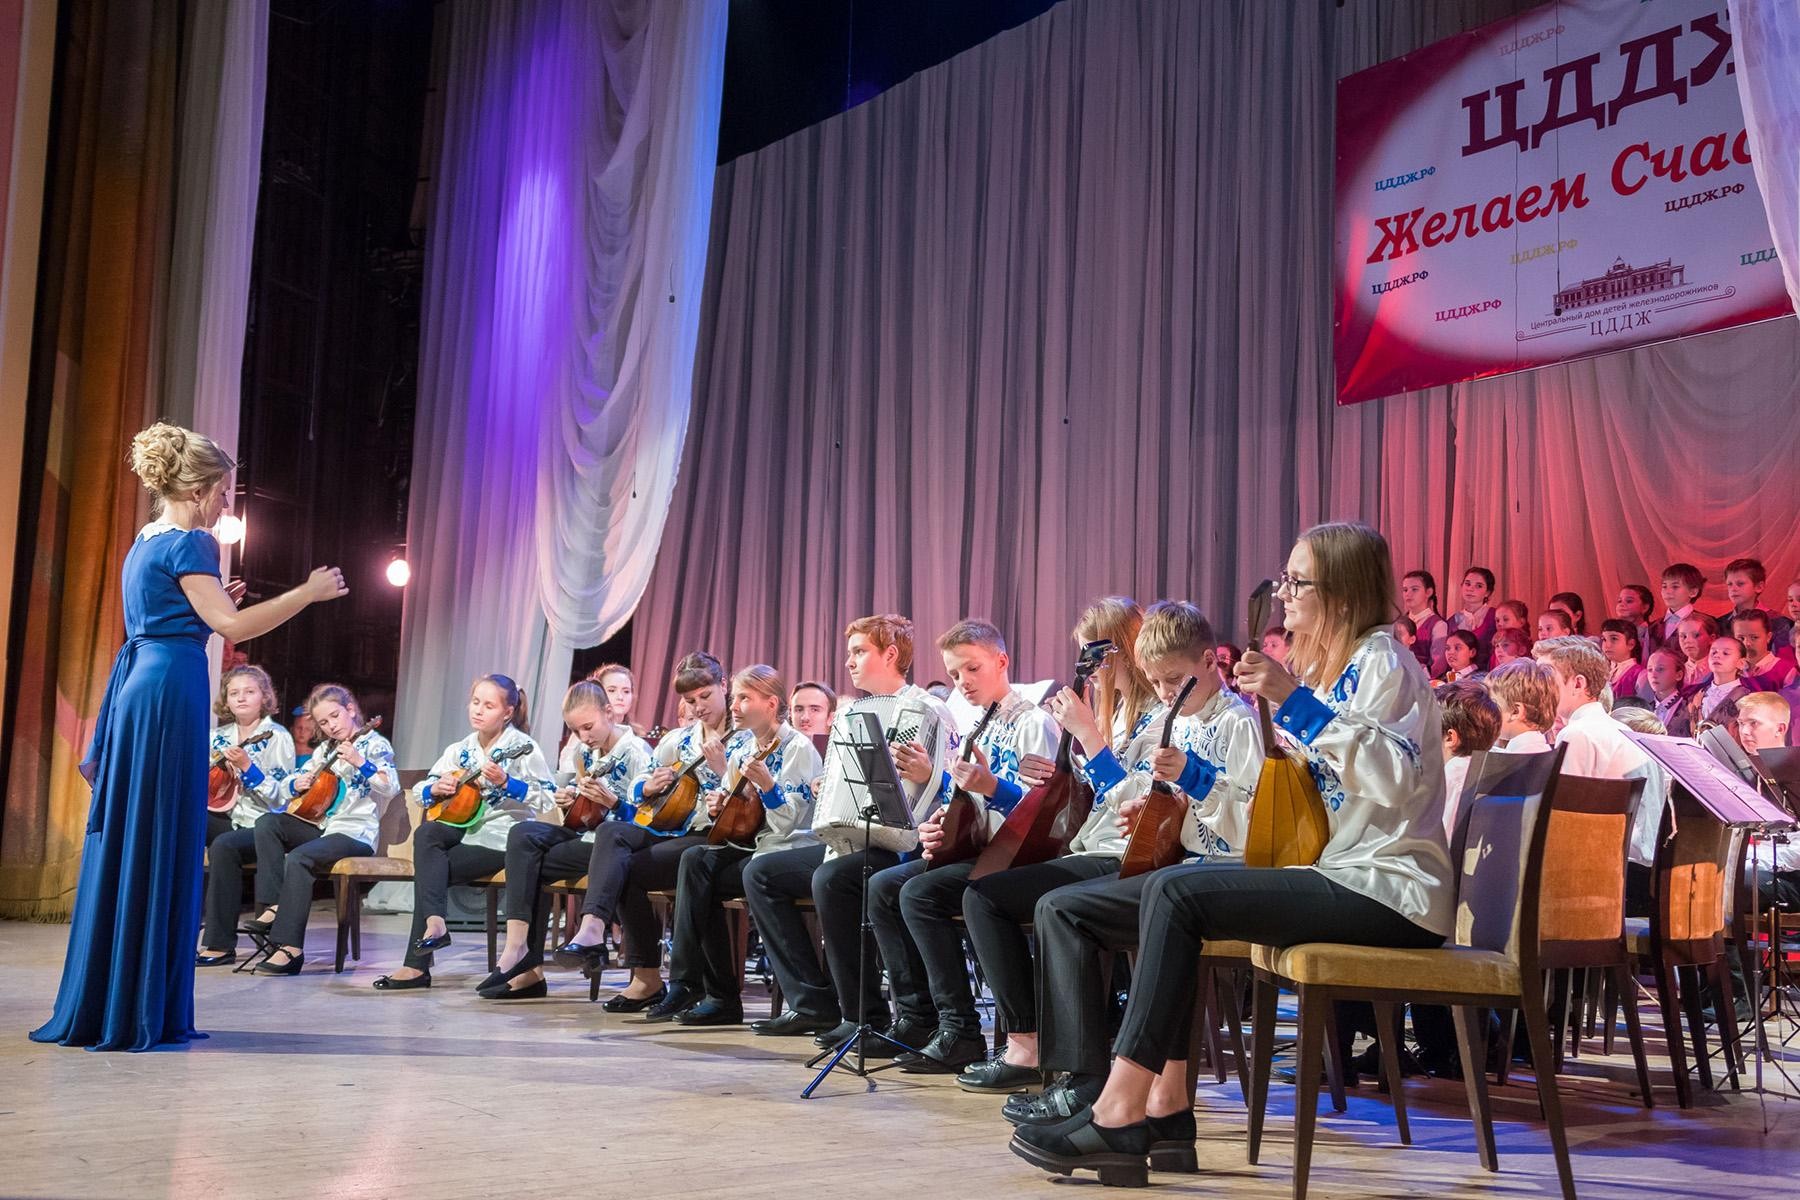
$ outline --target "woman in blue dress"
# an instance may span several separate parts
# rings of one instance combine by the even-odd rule
[[[68,948],[53,1016],[31,1039],[101,1050],[142,1050],[195,1038],[192,947],[198,932],[206,811],[210,691],[205,647],[210,631],[241,642],[277,627],[311,604],[346,594],[339,570],[318,568],[303,585],[269,601],[240,610],[221,582],[219,547],[209,531],[226,507],[234,464],[209,438],[160,421],[134,437],[130,466],[156,498],[156,519],[139,533],[122,566],[126,641],[114,663],[82,773],[94,788]]]

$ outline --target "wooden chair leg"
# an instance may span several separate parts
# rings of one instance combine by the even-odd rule
[[[1383,1073],[1387,1084],[1399,1138],[1402,1145],[1411,1145],[1410,1130],[1405,1103],[1400,1057],[1402,1031],[1400,1006],[1393,1002],[1377,1001],[1373,1003],[1376,1020],[1376,1033]]]
[[[1593,1038],[1596,1033],[1596,1025],[1605,971],[1598,969],[1584,969],[1583,974],[1586,980],[1586,985],[1583,1002],[1583,1038]]]
[[[1514,1054],[1518,1016],[1517,1009],[1508,1009],[1500,1018],[1500,1032],[1502,1051],[1499,1055],[1496,1076],[1496,1084],[1503,1087],[1508,1083],[1511,1065]]]
[[[1248,1101],[1249,1094],[1248,1057],[1246,1052],[1239,1007],[1239,987],[1235,970],[1230,972],[1215,972],[1214,979],[1218,1002],[1225,1018],[1236,1062],[1236,1071],[1242,1096]]]
[[[1341,1113],[1346,1112],[1345,1083],[1346,1066],[1333,1003],[1320,1017],[1325,1038],[1325,1067],[1334,1112]]]
[[[1559,1074],[1564,1070],[1566,1059],[1566,1044],[1563,1036],[1567,1026],[1569,1010],[1570,983],[1568,970],[1560,970],[1552,973],[1549,991],[1551,998],[1545,1008],[1548,1031],[1551,1035],[1554,1071]]]
[[[1620,969],[1603,972],[1602,990],[1600,1010],[1602,1019],[1601,1034],[1603,1053],[1609,1057],[1614,1051],[1616,1024],[1620,999],[1619,974]],[[1629,981],[1628,973],[1625,978]]]
[[[360,934],[365,891],[356,883],[352,881],[350,889],[352,916],[350,930],[352,959],[360,963],[361,957]]]
[[[1548,1066],[1554,1062],[1554,1051],[1541,988],[1532,986],[1529,980],[1521,992],[1521,1010],[1531,1048],[1540,1102],[1548,1128],[1564,1200],[1576,1200],[1576,1195],[1555,1071]]]
[[[341,973],[344,969],[349,940],[349,928],[351,915],[349,891],[354,885],[348,877],[340,876],[334,879],[335,905],[335,913],[337,922],[334,972]]]
[[[1187,1044],[1187,1084],[1191,1092],[1196,1088],[1203,1057],[1210,1064],[1217,1064],[1220,1057],[1216,1049],[1216,1033],[1211,1027],[1216,1024],[1210,1001],[1210,970],[1203,964],[1197,968],[1195,994],[1190,1019]],[[1218,1070],[1222,1080],[1222,1065]]]
[[[1257,975],[1253,989],[1250,1083],[1247,1099],[1248,1113],[1247,1162],[1254,1166],[1258,1162],[1261,1138],[1266,1112],[1273,1053],[1273,1039],[1279,990],[1274,984]]]
[[[731,943],[740,998],[745,981],[749,926],[749,919],[747,911],[728,909],[726,913],[729,924]]]
[[[1634,986],[1629,967],[1620,964],[1608,972],[1607,990],[1609,994],[1616,994],[1624,997],[1624,1017],[1643,1103],[1646,1108],[1653,1108],[1654,1102]],[[1607,1037],[1611,1038],[1611,1015],[1609,1006]]]
[[[1202,1045],[1215,1075],[1215,1082],[1223,1084],[1227,1076],[1219,1033],[1222,1015],[1219,1009],[1217,994],[1216,972],[1209,967],[1202,966],[1196,1005],[1201,1021]]]
[[[1293,1200],[1305,1200],[1310,1172],[1310,1162],[1317,1115],[1318,1091],[1322,1062],[1323,1041],[1331,1036],[1331,996],[1302,985],[1299,989],[1299,1034],[1296,1059],[1296,1081],[1297,1093],[1294,1112],[1295,1140],[1293,1176]]]
[[[1659,956],[1654,956],[1652,971],[1679,1108],[1692,1108],[1693,1101],[1688,1074],[1685,1041],[1676,999],[1672,967]]]
[[[1487,1022],[1484,1010],[1463,1006],[1452,1008],[1462,1072],[1476,1138],[1481,1166],[1492,1173],[1498,1170],[1497,1155],[1492,1120],[1491,1104],[1486,1085],[1486,1042]]]
[[[1694,1059],[1702,1086],[1710,1091],[1715,1089],[1704,1019],[1702,1011],[1701,978],[1698,967],[1676,967],[1674,972],[1679,998],[1686,1014]]]
[[[491,973],[497,969],[498,953],[498,932],[499,890],[493,887],[483,888],[486,900],[485,911],[485,919],[488,956],[488,969]]]

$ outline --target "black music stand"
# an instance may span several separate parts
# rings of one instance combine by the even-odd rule
[[[861,1005],[866,980],[868,944],[873,935],[868,896],[872,867],[868,852],[872,824],[879,823],[887,827],[913,828],[912,814],[878,717],[873,712],[854,713],[848,726],[852,741],[838,744],[845,785],[850,787],[863,821],[861,920],[859,941],[858,998]],[[840,1068],[866,1080],[870,1091],[876,1090],[866,1058],[865,1038],[875,1037],[899,1050],[918,1053],[920,1048],[909,1046],[868,1024],[866,1011],[859,1011],[857,1028],[840,1044],[812,1058],[806,1065],[811,1068],[830,1058],[800,1095],[807,1100],[833,1069]],[[846,1061],[851,1049],[855,1049],[855,1066]]]
[[[1788,810],[1747,783],[1738,772],[1696,742],[1659,735],[1627,734],[1664,767],[1673,787],[1679,787],[1721,824],[1753,834],[1783,838],[1797,827],[1796,819]],[[1765,1099],[1769,1092],[1763,1081],[1764,1062],[1770,1062],[1785,1079],[1788,1075],[1780,1061],[1770,1056],[1762,1014],[1760,965],[1754,952],[1745,955],[1755,1026],[1756,1072],[1752,1090]],[[1773,922],[1769,937],[1773,962],[1779,962],[1779,922]],[[1755,913],[1751,914],[1753,938],[1758,931]],[[1733,917],[1741,921],[1741,912]]]

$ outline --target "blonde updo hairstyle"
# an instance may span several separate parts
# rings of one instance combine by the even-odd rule
[[[236,464],[210,438],[170,423],[159,421],[134,436],[132,441],[130,461],[131,469],[156,498],[158,511],[170,500],[194,498],[215,486],[230,474]]]

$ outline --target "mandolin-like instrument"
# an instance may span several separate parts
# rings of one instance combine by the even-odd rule
[[[1121,879],[1171,866],[1184,856],[1180,836],[1187,811],[1187,801],[1170,782],[1156,780],[1143,807],[1134,819],[1120,872]],[[1197,681],[1189,676],[1167,711],[1160,746],[1165,749],[1171,745],[1173,725]]]
[[[708,833],[708,843],[713,846],[732,845],[749,849],[765,821],[765,809],[759,791],[739,770],[735,782],[728,780],[728,792]],[[770,737],[767,743],[756,748],[755,761],[767,762],[779,746],[778,728]]]
[[[612,808],[578,793],[563,813],[563,826],[579,832],[586,832],[597,828],[606,818]],[[617,750],[596,762],[592,769],[578,773],[578,780],[601,779],[615,768],[623,754],[623,750]]]
[[[336,805],[343,794],[344,782],[332,768],[339,756],[343,745],[354,742],[365,734],[380,727],[382,719],[377,717],[358,727],[345,742],[329,741],[315,751],[306,768],[315,775],[313,781],[307,790],[290,801],[286,809],[289,814],[314,825],[320,824]]]
[[[985,841],[986,827],[982,805],[961,786],[956,786],[939,819],[944,839],[939,848],[929,855],[927,870],[974,858],[980,851]],[[960,759],[964,763],[970,762],[978,741],[998,712],[1001,702],[997,701],[990,704],[964,744]]]
[[[1330,836],[1329,815],[1305,761],[1282,746],[1276,735],[1267,699],[1258,694],[1256,702],[1265,756],[1250,807],[1243,861],[1247,867],[1281,867],[1316,864]],[[1249,602],[1248,625],[1257,630],[1268,628],[1270,603],[1275,588],[1272,581],[1264,580],[1254,591]]]
[[[700,787],[698,772],[706,759],[703,751],[684,765],[666,789],[653,793],[646,789],[633,817],[634,823],[657,832],[665,832],[686,826],[699,803]],[[720,740],[727,741],[735,730],[729,726]]]
[[[533,742],[522,741],[507,749],[489,752],[486,761],[464,769],[454,777],[454,790],[441,798],[428,797],[424,817],[450,826],[467,827],[476,823],[482,814],[485,802],[481,774],[487,763],[501,764],[529,753],[533,748]]]
[[[1053,773],[1049,779],[1025,793],[980,854],[970,876],[971,882],[996,872],[1044,862],[1063,856],[1093,807],[1093,790],[1087,779],[1073,768],[1073,736],[1065,729],[1060,738]],[[1079,695],[1084,695],[1088,681],[1116,649],[1112,641],[1103,639],[1083,644],[1070,687]]]
[[[208,778],[208,811],[218,813],[226,812],[234,808],[241,784],[241,774],[225,760],[225,747],[211,756]],[[273,736],[273,731],[263,731],[237,744],[238,749],[249,750],[270,740]]]

